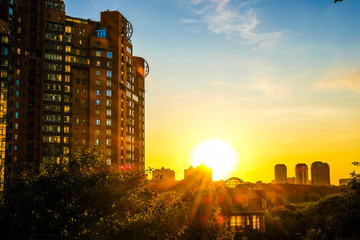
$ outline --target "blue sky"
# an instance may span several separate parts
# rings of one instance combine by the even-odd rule
[[[250,181],[260,180],[271,182],[275,163],[286,163],[291,170],[299,160],[310,165],[315,160],[328,162],[332,171],[332,183],[336,184],[338,178],[347,177],[352,168],[350,163],[360,158],[360,0],[348,0],[335,4],[330,0],[245,0],[135,0],[69,1],[65,0],[67,15],[98,20],[101,12],[107,9],[120,11],[134,26],[133,38],[134,54],[145,58],[150,66],[150,74],[147,79],[146,96],[146,166],[159,168],[166,162],[166,166],[176,170],[178,179],[182,179],[182,170],[191,164],[190,155],[197,143],[208,138],[219,138],[229,142],[242,156],[232,174]]]

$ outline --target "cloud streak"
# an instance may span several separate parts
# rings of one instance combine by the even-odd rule
[[[360,94],[360,69],[356,69],[350,70],[345,67],[336,67],[329,70],[323,75],[319,83],[314,84],[314,88],[318,90],[332,90],[339,91],[350,90],[352,91]]]
[[[258,90],[264,93],[269,97],[275,99],[281,100],[285,99],[290,95],[291,91],[279,85],[277,85],[269,81],[259,81],[258,83],[251,87],[251,89]]]
[[[258,30],[259,22],[258,17],[254,9],[248,7],[251,1],[241,1],[236,5],[235,1],[229,0],[184,0],[190,7],[195,16],[190,19],[182,19],[182,23],[187,24],[205,24],[210,32],[217,34],[224,34],[227,38],[232,39],[236,38],[241,40],[247,44],[256,44],[262,49],[271,49],[275,43],[281,39],[283,32],[278,32],[260,33]]]

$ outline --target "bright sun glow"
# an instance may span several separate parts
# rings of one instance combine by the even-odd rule
[[[203,164],[208,167],[212,169],[213,179],[216,180],[224,179],[224,177],[230,177],[226,175],[233,169],[236,162],[237,157],[237,153],[235,151],[227,142],[216,139],[212,139],[201,142],[199,145],[198,144],[192,154],[192,162],[195,167]]]

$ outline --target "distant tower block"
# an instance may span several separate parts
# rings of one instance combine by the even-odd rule
[[[312,185],[322,185],[329,186],[330,184],[330,174],[329,165],[326,163],[321,162],[317,161],[317,162],[312,163],[311,168],[311,177]]]
[[[302,163],[301,164],[297,164],[295,168],[296,182],[296,184],[301,185],[306,185],[308,182],[308,166],[306,164]]]
[[[286,165],[282,164],[277,164],[275,167],[275,183],[282,184],[288,183],[287,182],[287,169]]]

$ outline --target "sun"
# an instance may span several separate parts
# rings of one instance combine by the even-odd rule
[[[217,139],[210,139],[202,142],[196,146],[192,154],[191,158],[193,166],[198,166],[203,164],[212,169],[213,177],[214,180],[219,180],[230,176],[226,176],[233,168],[235,164],[238,157],[236,151],[232,148],[230,144],[224,141]]]

